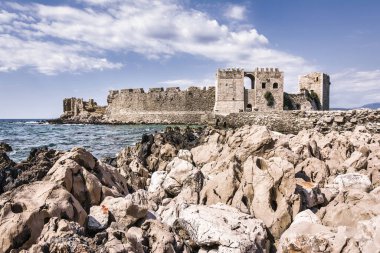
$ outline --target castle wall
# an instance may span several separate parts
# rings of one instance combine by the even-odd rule
[[[262,68],[260,69],[256,69],[255,74],[255,79],[256,101],[256,108],[260,111],[270,111],[275,110],[279,111],[283,110],[283,103],[284,81],[284,74],[277,69],[268,68],[264,69]],[[268,103],[265,97],[265,92],[271,92],[274,98],[274,106],[268,106]],[[277,84],[277,88],[274,87],[275,84]]]
[[[245,111],[251,111],[254,109],[256,102],[256,93],[254,89],[245,89]],[[249,110],[248,109],[248,105],[251,105],[251,109]]]
[[[318,110],[317,105],[316,103],[307,96],[308,95],[304,93],[300,93],[298,94],[286,94],[290,100],[291,104],[292,105],[286,105],[286,103],[284,103],[284,106],[286,107],[290,106],[290,108],[284,108],[286,110],[300,110],[305,111],[314,110]]]
[[[215,87],[203,88],[191,87],[184,91],[182,91],[177,87],[171,88],[151,88],[146,94],[143,89],[126,89],[118,91],[110,91],[107,99],[108,105],[106,112],[106,116],[110,121],[131,122],[145,122],[149,123],[171,121],[171,119],[166,119],[165,115],[172,118],[176,115],[176,117],[183,117],[183,122],[186,123],[188,122],[185,115],[188,114],[189,118],[200,117],[198,116],[212,111],[215,103]],[[181,120],[173,120],[177,123]],[[145,120],[142,115],[146,115]],[[151,121],[147,119],[151,117]]]

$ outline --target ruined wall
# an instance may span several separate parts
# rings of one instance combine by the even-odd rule
[[[63,106],[64,116],[69,117],[79,116],[80,114],[87,113],[95,113],[102,114],[106,111],[104,106],[98,106],[98,104],[92,99],[87,100],[89,101],[85,101],[81,98],[65,98],[63,102]]]
[[[219,113],[226,114],[234,112],[239,112],[244,111],[245,106],[244,99],[244,69],[218,69],[216,76],[217,81],[215,99],[215,105],[214,109],[215,113]]]
[[[218,126],[239,127],[247,124],[250,125],[266,125],[270,130],[286,133],[296,133],[304,129],[314,129],[325,133],[333,130],[338,131],[345,131],[352,130],[359,125],[365,126],[368,130],[374,133],[380,133],[380,110],[351,110],[349,111],[274,111],[270,113],[257,111],[258,112],[246,113],[234,113],[225,117],[221,116],[216,116],[215,122],[218,122]]]
[[[151,88],[147,93],[142,89],[126,89],[118,91],[110,91],[107,99],[108,105],[106,112],[106,118],[111,121],[128,122],[135,122],[158,123],[173,122],[178,123],[181,121],[188,122],[195,117],[200,119],[200,115],[213,111],[215,100],[215,87],[203,88],[191,87],[182,92],[178,87],[173,88]],[[185,118],[187,113],[189,119]]]
[[[296,94],[292,94],[284,93],[284,110],[298,110],[307,111],[314,110],[318,110],[318,107],[316,103],[306,92],[301,92],[303,93]]]
[[[256,99],[256,103],[255,107],[260,111],[271,111],[275,110],[279,111],[283,110],[283,104],[284,82],[284,73],[279,71],[278,69],[268,68],[263,68],[259,69],[257,68],[255,72],[255,83]],[[267,99],[265,99],[265,92],[270,92],[274,98],[274,105],[269,107]]]
[[[330,84],[330,79],[328,75],[323,73],[318,72],[314,72],[309,74],[302,76],[299,77],[299,85],[300,91],[304,90],[308,90],[311,94],[313,90],[317,95],[318,95],[321,106],[320,110],[329,110],[329,106]]]

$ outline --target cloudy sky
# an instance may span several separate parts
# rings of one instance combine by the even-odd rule
[[[206,1],[196,0],[64,0],[8,1],[0,0],[0,118],[50,118],[59,116],[62,112],[62,98],[67,97],[93,98],[105,106],[108,89],[172,86],[186,87],[191,85],[204,86],[214,85],[216,68],[235,67],[250,69],[257,67],[278,67],[285,72],[285,91],[297,92],[297,76],[312,71],[323,71],[332,77],[332,107],[352,107],[373,102],[380,102],[380,2],[376,0],[320,0],[316,1],[296,0]]]

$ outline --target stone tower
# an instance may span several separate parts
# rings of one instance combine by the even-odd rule
[[[224,114],[240,112],[244,111],[245,102],[244,99],[244,69],[223,69],[225,70],[218,69],[216,76],[217,82],[215,92],[215,105],[214,109],[215,113],[220,114]]]
[[[254,71],[255,81],[255,108],[260,111],[283,110],[284,97],[284,73],[277,68],[273,69],[274,68],[258,68]],[[273,98],[273,105],[270,105],[266,97],[266,93],[270,93]]]
[[[309,91],[310,95],[314,93],[318,95],[320,106],[319,110],[329,110],[330,105],[329,107],[330,100],[329,102],[330,92],[330,78],[327,74],[319,72],[312,72],[312,73],[302,76],[299,77],[299,87],[300,91],[304,91],[305,90]]]

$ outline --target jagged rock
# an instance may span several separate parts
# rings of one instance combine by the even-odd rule
[[[105,206],[92,206],[90,209],[89,216],[88,214],[87,228],[91,231],[100,231],[106,229],[108,225],[109,221],[109,211],[107,207]]]
[[[76,197],[77,200],[88,210],[89,210],[90,205],[97,205],[107,196],[122,196],[128,194],[128,187],[126,179],[120,174],[116,168],[98,161],[88,152],[80,148],[75,148],[62,156],[53,166],[48,173],[45,180],[58,183],[63,186]]]
[[[12,147],[8,144],[4,142],[0,142],[0,152],[9,152],[13,151]]]
[[[144,231],[144,236],[148,241],[148,252],[164,252],[171,253],[178,252],[180,244],[178,246],[174,236],[170,231],[170,228],[166,225],[156,220],[148,220],[143,223],[142,227]]]
[[[344,226],[355,227],[357,223],[362,220],[367,220],[376,216],[380,215],[380,188],[377,188],[369,193],[367,193],[359,189],[352,189],[344,192],[340,192],[329,204],[322,208],[318,211],[318,215],[322,218],[323,224],[331,227]]]
[[[166,170],[169,171],[162,184],[162,186],[168,194],[174,196],[178,195],[181,190],[185,181],[195,173],[196,173],[196,167],[194,166],[189,162],[185,160],[183,160],[177,157],[175,157],[167,166]]]
[[[296,193],[300,193],[304,208],[311,208],[324,203],[325,199],[317,185],[311,182],[307,182],[302,179],[297,179],[296,182]]]
[[[152,174],[149,187],[148,188],[148,193],[149,193],[151,197],[155,198],[156,201],[158,201],[164,198],[166,195],[165,191],[162,185],[167,175],[167,172],[165,171],[157,171]]]
[[[322,161],[314,157],[311,157],[306,159],[295,167],[296,177],[302,178],[306,181],[310,181],[315,183],[320,186],[322,186],[326,183],[329,176],[329,171],[325,163],[325,162]]]
[[[37,149],[32,149],[27,159],[26,160],[16,164],[7,157],[5,153],[0,153],[0,163],[2,164],[5,160],[7,168],[1,169],[4,165],[0,165],[0,193],[12,190],[22,185],[37,181],[43,179],[53,165],[59,158],[62,154],[62,152],[57,152],[57,151],[45,148],[39,148]]]
[[[364,191],[368,191],[371,187],[371,182],[367,176],[357,173],[346,173],[348,174],[339,175],[334,179],[333,183],[337,189],[341,190],[340,191],[352,189],[359,189]]]
[[[125,197],[120,197],[116,198],[110,197],[106,197],[100,205],[103,206],[109,210],[111,214],[115,221],[121,224],[126,227],[133,225],[136,221],[146,216],[148,209],[148,199],[147,192],[143,190],[140,190],[132,194],[130,194]]]
[[[175,227],[177,233],[191,245],[191,240],[198,247],[210,250],[212,249],[218,252],[258,252],[267,250],[267,235],[265,226],[263,222],[248,215],[240,212],[235,208],[222,204],[215,204],[217,205],[205,206],[196,205],[184,206],[179,213],[179,217],[176,222]]]
[[[296,215],[294,220],[290,227],[283,233],[279,241],[278,252],[282,253],[299,252],[321,253],[324,252],[342,252],[341,250],[345,247],[346,241],[346,237],[343,231],[339,230],[338,231],[322,225],[321,222],[317,216],[309,210],[306,210]]]
[[[182,149],[181,148],[178,152],[177,156],[178,158],[189,162],[189,163],[193,163],[192,154],[189,150]]]
[[[47,224],[45,224],[40,236],[37,241],[37,243],[30,248],[27,252],[31,253],[50,252],[95,252],[91,246],[91,239],[85,237],[85,229],[75,222],[72,222],[54,217],[55,218],[51,218]]]
[[[354,151],[349,158],[345,161],[344,161],[343,165],[342,165],[345,170],[345,171],[353,173],[351,172],[354,172],[359,171],[363,169],[366,169],[368,163],[367,158],[368,158],[368,154],[363,154],[363,153],[358,151]]]
[[[8,252],[12,249],[25,249],[34,244],[40,235],[44,225],[50,218],[55,217],[63,218],[78,222],[80,225],[84,225],[87,215],[85,211],[74,197],[62,187],[54,183],[48,182],[35,182],[28,185],[24,185],[0,196],[0,227],[0,252]]]

